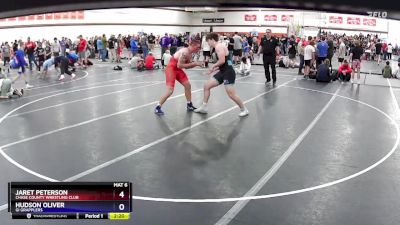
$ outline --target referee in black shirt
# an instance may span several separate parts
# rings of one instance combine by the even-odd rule
[[[271,80],[269,68],[270,65],[272,70],[272,75],[273,85],[275,85],[277,79],[276,76],[276,67],[275,69],[276,61],[276,55],[279,50],[279,44],[278,40],[274,37],[271,36],[271,29],[267,29],[266,31],[266,35],[262,38],[260,44],[261,48],[259,48],[258,55],[262,52],[263,54],[263,61],[265,72],[266,81],[265,84],[269,84]]]

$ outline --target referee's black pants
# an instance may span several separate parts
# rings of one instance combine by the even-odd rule
[[[275,56],[270,56],[263,54],[263,63],[265,71],[265,75],[267,82],[271,81],[271,78],[269,68],[271,65],[272,75],[272,79],[274,83],[275,83],[277,79],[276,76],[276,69],[275,64],[276,66],[276,61]]]

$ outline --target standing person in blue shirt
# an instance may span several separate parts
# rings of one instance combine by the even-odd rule
[[[328,49],[329,47],[326,41],[324,35],[323,37],[322,35],[321,40],[317,45],[317,47],[319,54],[317,60],[317,67],[327,58],[328,54]]]
[[[161,47],[161,55],[163,55],[168,48],[170,44],[170,38],[168,37],[168,33],[166,33],[164,34],[166,35],[161,38],[159,43]]]
[[[105,54],[104,49],[105,51],[101,37],[98,37],[96,44],[97,42],[97,48],[99,52],[100,58],[101,56],[101,60],[99,60],[103,62],[107,61],[105,59]]]
[[[136,54],[137,54],[139,49],[138,48],[138,44],[136,39],[133,35],[130,40],[130,47],[132,55],[133,58]]]
[[[25,68],[27,65],[27,63],[25,59],[25,53],[23,49],[25,48],[23,42],[22,44],[21,42],[20,47],[15,53],[13,69],[19,69],[18,72],[18,76],[11,82],[13,83],[21,77],[21,73],[26,85],[27,90],[29,88],[31,88],[34,86],[28,84],[27,78],[25,72],[26,72]]]

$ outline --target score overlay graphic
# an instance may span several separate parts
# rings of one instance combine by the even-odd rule
[[[10,182],[8,185],[8,210],[12,215],[12,219],[98,219],[125,220],[130,218],[130,212],[132,212],[132,184],[129,182]]]

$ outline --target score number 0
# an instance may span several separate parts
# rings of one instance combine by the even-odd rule
[[[125,209],[125,205],[123,204],[119,204],[119,207],[118,207],[120,211],[123,211]],[[124,192],[125,191],[121,191],[119,195],[119,198],[120,196],[122,200],[125,196],[124,193]]]

